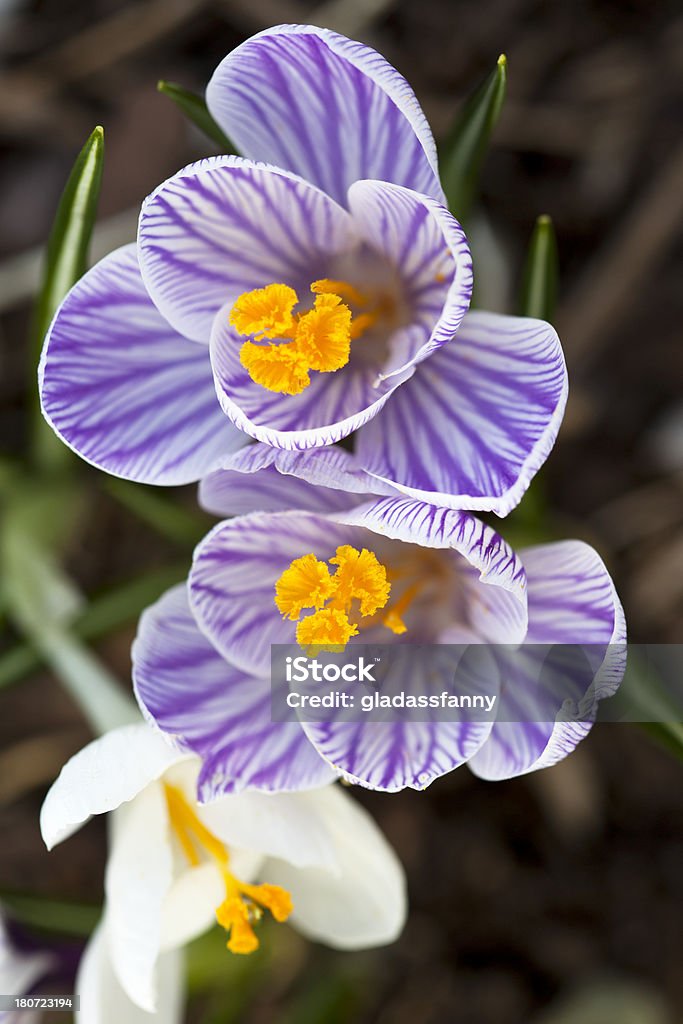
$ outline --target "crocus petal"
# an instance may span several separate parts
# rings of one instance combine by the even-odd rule
[[[222,462],[222,468],[210,474],[199,483],[199,501],[203,508],[216,515],[223,516],[242,514],[254,511],[284,511],[290,509],[330,512],[348,508],[367,498],[368,494],[360,495],[339,489],[338,476],[334,475],[334,484],[319,484],[299,471],[297,465],[302,456],[309,462],[315,462],[315,457],[328,455],[325,450],[317,449],[302,453],[283,451],[256,442]],[[330,455],[351,457],[346,452],[335,450]]]
[[[160,922],[161,928],[161,949],[166,950],[178,948],[190,942],[211,928],[216,923],[215,910],[222,902],[225,897],[225,885],[217,865],[213,862],[208,862],[195,867],[186,868],[174,881],[167,893]]]
[[[469,763],[473,771],[484,779],[507,778],[552,765],[570,753],[590,729],[598,701],[614,692],[621,680],[625,666],[625,618],[614,585],[601,559],[593,549],[582,542],[568,541],[528,549],[522,553],[528,577],[529,625],[526,645],[517,652],[496,651],[502,678],[506,681],[500,696],[497,722],[488,741]],[[548,656],[548,645],[572,645],[569,660],[561,650]]]
[[[211,358],[218,398],[223,410],[238,428],[258,440],[279,448],[300,450],[335,443],[360,427],[378,413],[394,390],[414,372],[409,368],[384,381],[377,379],[381,368],[379,362],[374,369],[361,359],[355,359],[352,351],[351,361],[338,372],[314,374],[308,387],[296,396],[269,391],[253,381],[240,361],[240,339],[229,324],[230,302],[215,317],[211,337]]]
[[[339,949],[362,949],[395,941],[403,928],[407,911],[404,873],[397,857],[367,812],[336,785],[320,791],[316,796],[316,810],[333,837],[337,858],[337,871],[297,868],[281,860],[266,862],[262,877],[289,890],[294,906],[291,921],[308,936]]]
[[[113,836],[106,874],[105,887],[108,902],[107,917],[108,940],[114,969],[122,986],[132,1001],[149,1012],[155,1011],[157,1001],[157,982],[155,969],[161,946],[162,909],[172,881],[173,855],[170,841],[168,812],[162,785],[150,785],[130,803],[118,811],[114,823]]]
[[[395,345],[390,362],[383,370],[382,377],[394,376],[423,360],[455,335],[469,306],[472,290],[472,259],[463,229],[446,208],[431,198],[402,187],[379,181],[357,181],[349,191],[350,208],[359,232],[370,247],[381,254],[401,282],[402,298],[410,312],[413,331],[402,334],[402,344]]]
[[[205,802],[246,787],[279,792],[317,787],[333,779],[336,773],[318,755],[296,722],[273,722],[271,708],[273,695],[269,678],[256,678],[228,664],[200,631],[189,608],[185,585],[173,588],[143,614],[133,652],[133,671],[136,694],[144,713],[161,729],[174,736],[184,749],[200,756],[203,762],[197,785],[200,798]]]
[[[440,199],[443,195],[439,182],[435,144],[420,105],[406,80],[374,50],[326,29],[305,25],[282,25],[267,29],[243,43],[225,58],[212,77],[206,95],[209,111],[245,156],[269,162],[298,173],[343,203],[350,184],[358,179],[373,178],[401,184]]]
[[[247,673],[264,678],[270,675],[271,644],[295,643],[296,623],[282,618],[274,602],[276,580],[295,558],[309,552],[325,559],[333,555],[337,545],[354,542],[359,533],[319,515],[299,511],[275,513],[254,513],[219,524],[197,547],[189,580],[191,607],[200,628],[227,660]]]
[[[245,443],[245,438],[227,422],[217,403],[207,351],[177,334],[162,317],[147,294],[138,268],[135,245],[128,245],[112,253],[97,264],[71,290],[58,310],[48,333],[39,370],[40,393],[44,415],[63,441],[83,458],[109,473],[146,483],[177,485],[197,480],[217,464],[221,456],[228,455]]]
[[[422,791],[435,780],[468,761],[488,738],[492,721],[482,720],[481,714],[466,710],[448,711],[421,712],[422,720],[413,720],[401,709],[388,721],[369,720],[368,713],[356,711],[325,711],[323,721],[302,721],[303,728],[320,754],[337,767],[347,781],[387,792],[396,792],[408,787]],[[428,699],[452,690],[455,673],[468,694],[497,695],[499,687],[497,665],[491,653],[477,637],[475,646],[465,651],[468,667],[460,663],[459,652],[450,647],[432,648],[428,656],[428,671],[425,671],[425,656],[423,647],[402,646],[400,658],[392,663],[390,687],[385,683],[378,688],[381,695],[419,695]]]
[[[108,948],[106,922],[102,922],[91,937],[80,963],[75,989],[80,998],[80,1009],[81,1019],[89,1024],[143,1024],[181,1024],[184,984],[183,956],[179,950],[161,955],[158,962],[159,1000],[156,1013],[149,1013],[133,1003],[123,989],[114,972]]]
[[[523,564],[506,542],[490,527],[467,513],[404,498],[386,497],[334,516],[337,522],[361,527],[390,538],[431,548],[452,549],[462,556],[463,581],[468,597],[469,625],[482,640],[503,644],[519,644],[526,635],[528,622],[525,572]]]
[[[298,793],[269,794],[254,792],[245,792],[225,797],[199,806],[198,813],[210,830],[233,850],[258,850],[265,856],[281,859],[301,868],[315,866],[335,871],[339,869],[334,839],[327,817],[319,815],[320,793],[334,787],[326,787]],[[242,877],[241,870],[234,869]]]
[[[561,347],[553,327],[541,321],[473,311],[465,319],[456,337],[419,365],[410,380],[398,390],[380,413],[359,432],[357,450],[361,467],[406,494],[452,508],[493,511],[502,517],[519,503],[531,479],[547,457],[556,439],[566,402],[567,378]]]
[[[351,220],[349,214],[316,188],[292,174],[233,156],[219,156],[193,163],[160,185],[143,203],[137,240],[141,270],[146,286],[160,311],[176,329],[194,340],[208,342],[214,317],[226,302],[231,306],[240,294],[273,283],[285,283],[301,294],[307,293],[311,282],[326,275],[330,258],[350,245]]]
[[[47,846],[51,848],[72,834],[93,815],[107,812],[115,809],[138,794],[151,782],[184,757],[145,724],[135,724],[113,730],[90,743],[67,762],[46,796],[41,812],[40,825],[43,838]]]

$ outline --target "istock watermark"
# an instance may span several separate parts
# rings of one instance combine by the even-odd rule
[[[547,645],[523,644],[518,646],[477,644],[447,645],[394,644],[388,645],[350,644],[344,651],[304,651],[297,645],[273,645],[271,659],[271,720],[319,723],[413,721],[546,723],[550,722],[637,721],[680,722],[683,718],[683,645]]]

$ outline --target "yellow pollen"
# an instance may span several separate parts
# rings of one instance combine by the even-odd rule
[[[363,310],[370,299],[348,282],[324,279],[311,283],[311,291],[315,296],[313,308],[302,313],[293,313],[300,299],[294,289],[282,283],[276,283],[241,294],[232,307],[229,322],[238,334],[251,339],[242,344],[239,355],[240,361],[254,382],[271,391],[291,395],[300,394],[311,382],[309,371],[325,373],[338,371],[349,362],[351,341],[358,338],[376,323],[385,308],[381,304],[376,310],[365,310],[354,316],[347,302]],[[275,344],[262,344],[267,339],[273,340]]]
[[[294,560],[282,574],[276,583],[276,592],[275,603],[282,615],[296,621],[304,608],[320,609],[335,590],[335,585],[327,565],[317,559],[312,552]]]
[[[352,316],[349,307],[343,304],[339,296],[331,294],[317,296],[313,309],[300,317],[297,328],[295,345],[306,361],[310,369],[322,372],[332,372],[348,364],[350,352]]]
[[[370,300],[366,294],[361,292],[348,282],[337,280],[325,279],[321,279],[311,283],[311,291],[318,295],[331,293],[357,306],[362,307],[368,304]]]
[[[244,293],[235,301],[230,314],[230,323],[240,334],[254,336],[257,340],[286,337],[292,332],[295,326],[293,310],[298,301],[298,296],[294,289],[284,284],[273,283],[263,288]]]
[[[232,953],[247,954],[256,950],[260,943],[253,926],[262,918],[264,908],[269,910],[276,921],[283,922],[289,917],[293,908],[290,894],[279,886],[266,883],[256,884],[244,883],[229,871],[229,854],[226,848],[201,821],[181,790],[177,787],[168,783],[163,783],[172,830],[178,839],[189,864],[196,866],[201,863],[200,851],[216,863],[224,883],[225,898],[216,910],[217,922],[230,934],[226,946]]]
[[[338,567],[334,577],[336,585],[331,605],[348,612],[354,599],[358,599],[360,603],[360,612],[363,617],[370,616],[386,605],[391,587],[387,579],[386,569],[378,560],[375,554],[367,549],[358,550],[349,545],[337,547],[336,556],[330,559],[330,563]]]
[[[373,616],[387,604],[391,588],[385,567],[371,550],[359,550],[349,545],[342,545],[337,548],[335,556],[329,559],[329,565],[336,568],[332,574],[328,565],[310,553],[294,560],[275,583],[275,603],[282,615],[293,621],[299,620],[296,633],[298,643],[308,650],[343,650],[351,637],[358,634],[359,628],[352,615],[364,618]],[[303,609],[316,609],[313,613],[300,620]]]
[[[335,652],[343,650],[351,637],[358,634],[358,627],[352,623],[344,612],[334,608],[324,608],[303,619],[298,623],[296,633],[297,641],[306,651],[310,656],[314,656],[322,650]]]

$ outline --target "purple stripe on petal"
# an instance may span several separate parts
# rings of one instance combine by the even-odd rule
[[[466,317],[456,337],[417,367],[413,376],[359,434],[357,450],[360,466],[408,495],[453,508],[490,510],[504,516],[520,501],[531,479],[546,459],[557,436],[567,397],[567,375],[560,344],[553,327],[541,321],[474,311]]]
[[[136,696],[146,717],[161,730],[172,735],[183,749],[199,755],[203,762],[198,781],[198,799],[207,802],[225,794],[251,788],[272,792],[308,789],[326,784],[337,775],[316,752],[297,723],[271,722],[271,689],[269,680],[250,677],[228,664],[201,633],[189,609],[185,586],[172,589],[143,614],[133,649],[133,671]]]
[[[312,280],[326,276],[331,258],[351,245],[351,222],[348,213],[315,187],[289,173],[235,157],[224,156],[201,160],[188,166],[159,186],[144,202],[141,213],[138,237],[140,264],[145,282],[158,308],[175,328],[195,340],[208,342],[214,317],[225,303],[231,304],[244,292],[276,282],[288,284],[301,294],[307,293]]]
[[[219,524],[196,549],[189,581],[191,606],[201,629],[230,663],[251,674],[264,676],[270,673],[270,648],[272,644],[296,643],[296,623],[282,618],[274,602],[276,581],[294,559],[311,552],[325,561],[334,554],[337,545],[354,542],[354,531],[320,515],[303,512],[282,512],[278,513],[254,513]]]
[[[472,259],[463,230],[447,209],[433,199],[402,187],[378,181],[359,181],[349,190],[349,205],[358,231],[372,249],[379,252],[400,280],[402,296],[410,315],[412,326],[423,330],[414,332],[413,344],[394,344],[390,362],[383,367],[382,377],[394,375],[424,360],[455,335],[469,306],[472,290]]]
[[[326,513],[347,509],[368,500],[370,494],[359,490],[364,483],[367,487],[369,479],[362,474],[342,473],[340,463],[352,456],[341,450],[316,449],[306,452],[289,452],[256,443],[245,448],[222,464],[222,468],[210,474],[199,483],[199,502],[207,511],[220,516],[236,515],[257,511],[283,511],[296,509]],[[356,488],[347,492],[343,487],[347,478]],[[332,468],[327,461],[336,464]]]
[[[111,474],[147,483],[173,485],[194,482],[246,442],[246,438],[230,424],[217,403],[207,350],[176,333],[159,313],[146,292],[137,264],[134,244],[115,251],[97,264],[73,287],[58,310],[46,339],[38,375],[43,413],[59,436],[83,458]]]
[[[462,584],[468,611],[468,623],[481,639],[498,644],[512,644],[524,641],[527,629],[526,575],[521,561],[503,539],[490,527],[467,513],[443,508],[406,498],[384,498],[335,516],[337,521],[367,529],[390,538],[427,547],[453,549],[463,557]]]
[[[240,430],[269,445],[289,450],[303,450],[335,443],[357,429],[378,413],[391,395],[413,371],[409,368],[403,374],[378,383],[379,364],[374,367],[353,354],[348,365],[333,373],[311,373],[311,384],[299,395],[291,396],[270,391],[253,382],[240,362],[239,353],[243,339],[236,334],[229,324],[230,307],[226,306],[216,315],[211,336],[211,357],[216,389],[223,410]]]
[[[268,29],[246,41],[226,57],[215,72],[207,90],[207,103],[213,116],[245,156],[283,167],[316,184],[340,203],[345,203],[348,186],[358,179],[373,178],[404,185],[442,200],[434,141],[419,103],[406,80],[375,51],[331,31],[307,25],[283,25]]]
[[[579,541],[566,541],[527,549],[522,553],[528,576],[529,621],[526,647],[513,654],[497,653],[503,685],[500,700],[500,717],[509,720],[497,722],[488,741],[470,764],[474,772],[485,779],[507,778],[552,765],[570,753],[590,729],[599,700],[612,694],[620,684],[625,667],[626,626],[623,611],[612,581],[601,559],[591,547]],[[566,645],[553,651],[549,645]]]
[[[326,721],[303,721],[304,729],[318,751],[350,781],[375,789],[393,792],[409,787],[422,790],[437,778],[453,770],[471,758],[486,740],[491,730],[491,723],[477,720],[476,714],[465,710],[450,710],[446,713],[423,711],[425,721],[410,721],[411,711],[395,710],[393,721],[372,720],[356,707],[351,711],[321,712]],[[378,685],[377,692],[384,697],[399,694],[439,698],[443,692],[455,692],[453,681],[460,657],[452,648],[442,648],[439,658],[434,650],[428,654],[429,672],[425,672],[425,653],[421,647],[404,646],[399,660],[392,661],[391,682]],[[496,694],[498,687],[496,663],[487,648],[479,647],[476,658],[468,660],[466,692],[471,693]]]

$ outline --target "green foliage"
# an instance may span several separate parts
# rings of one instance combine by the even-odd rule
[[[482,167],[488,148],[490,137],[501,113],[506,91],[507,63],[505,55],[501,55],[493,72],[465,104],[454,124],[441,152],[440,160],[442,184],[451,211],[461,221],[466,219],[477,191]]]
[[[232,154],[237,153],[234,146],[215,121],[209,112],[205,102],[201,97],[176,83],[160,80],[157,86],[158,91],[170,98],[189,119],[210,139],[217,144],[222,154]]]
[[[555,310],[558,287],[558,253],[556,237],[552,221],[548,215],[541,215],[537,219],[530,242],[524,269],[519,306],[520,315],[551,321]]]
[[[60,200],[48,243],[42,279],[33,318],[31,353],[31,395],[35,394],[35,372],[43,340],[56,310],[67,292],[86,270],[88,249],[95,221],[103,171],[104,149],[104,131],[99,126],[94,129],[76,160]],[[45,468],[54,468],[62,464],[68,456],[68,450],[56,437],[37,414],[34,445],[36,461]]]

